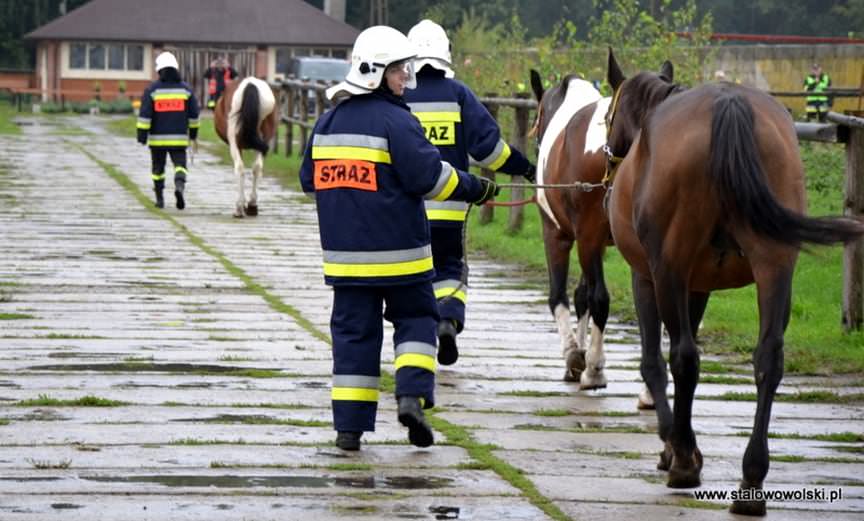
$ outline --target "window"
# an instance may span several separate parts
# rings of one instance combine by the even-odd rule
[[[81,70],[144,71],[144,50],[143,45],[127,44],[109,44],[92,42],[88,43],[76,42],[69,45],[69,68]]]

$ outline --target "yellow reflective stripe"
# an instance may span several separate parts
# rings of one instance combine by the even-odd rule
[[[149,122],[147,123],[137,122],[136,127],[138,129],[148,130],[151,128],[151,124]]]
[[[434,373],[437,368],[437,362],[435,357],[423,354],[415,353],[406,353],[397,357],[394,362],[395,369],[397,370],[403,367],[416,367],[428,370]]]
[[[363,388],[339,387],[333,387],[331,393],[331,400],[378,402],[379,397],[379,390],[375,389]]]
[[[383,150],[349,146],[313,146],[312,151],[312,159],[350,159],[365,160],[380,163],[391,163],[391,158],[389,152]]]
[[[490,164],[488,168],[493,171],[497,170],[504,164],[511,154],[511,150],[508,144],[504,142],[504,147],[499,157],[495,161]]]
[[[157,100],[180,99],[185,100],[189,98],[189,95],[184,93],[175,93],[157,94],[155,93],[151,95],[152,99]]]
[[[152,174],[151,176],[152,180],[154,180],[156,181],[165,179],[165,174],[163,173],[161,174]]]
[[[443,201],[449,198],[458,185],[459,181],[457,170],[451,169],[450,176],[446,184],[439,194],[432,199],[436,201]]]
[[[151,138],[148,143],[151,146],[181,146],[183,147],[188,146],[188,140],[155,140]]]
[[[413,114],[422,122],[461,122],[461,112],[455,112],[444,111],[440,112],[417,112]]]
[[[466,217],[466,211],[462,210],[450,210],[428,209],[426,211],[427,219],[438,221],[465,221]]]
[[[192,122],[193,121],[190,121],[189,126],[189,128],[199,128],[200,126],[200,122],[196,121]]]
[[[440,288],[435,290],[435,299],[441,299],[447,297],[455,298],[459,300],[464,303],[467,303],[467,296],[463,290],[456,291],[454,294],[454,288]]]
[[[370,264],[362,264],[324,263],[324,274],[329,276],[360,277],[369,277],[392,276],[408,275],[420,273],[433,269],[434,266],[432,257],[429,257],[412,261],[392,263]]]

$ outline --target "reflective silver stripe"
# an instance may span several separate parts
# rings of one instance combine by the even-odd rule
[[[151,118],[142,117],[138,117],[138,122],[141,123],[147,123],[147,124],[151,123]]]
[[[323,256],[324,262],[342,264],[381,264],[421,260],[432,256],[432,251],[431,244],[422,247],[402,250],[378,251],[343,251],[323,250]]]
[[[499,139],[499,140],[494,149],[487,157],[480,159],[475,159],[478,165],[485,167],[488,167],[496,161],[503,151],[506,145],[504,141]]]
[[[166,140],[176,141],[183,140],[188,140],[188,134],[155,134],[151,132],[150,135],[151,139]]]
[[[441,171],[435,185],[431,191],[424,195],[424,199],[432,199],[442,192],[447,185],[453,170],[451,165],[443,160],[441,163]]]
[[[426,200],[424,202],[426,210],[442,210],[463,211],[467,211],[469,204],[461,201],[438,201]]]
[[[446,289],[454,289],[458,288],[465,293],[467,293],[468,287],[465,283],[464,285],[460,280],[450,279],[436,282],[433,283],[433,290]]]
[[[188,90],[183,88],[161,88],[157,89],[154,89],[152,92],[153,95],[160,94],[183,94],[187,95],[190,94]]]
[[[313,146],[347,146],[368,148],[389,151],[389,144],[387,139],[381,137],[358,134],[315,134],[313,138]]]
[[[410,353],[414,353],[426,355],[434,357],[436,356],[436,348],[434,345],[422,342],[414,341],[399,343],[395,349],[395,356],[398,357],[404,354]]]
[[[378,389],[380,378],[378,377],[362,375],[333,375],[333,387],[344,387],[359,388]]]
[[[461,108],[457,102],[418,102],[408,104],[412,112],[416,113],[419,112],[461,112]]]

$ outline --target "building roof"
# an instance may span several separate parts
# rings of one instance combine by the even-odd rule
[[[25,39],[44,40],[99,40],[149,42],[272,45],[352,45],[359,32],[356,28],[330,17],[320,10],[301,0],[93,0],[26,35]]]

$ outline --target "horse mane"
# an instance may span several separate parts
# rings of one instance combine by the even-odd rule
[[[655,108],[673,94],[679,93],[687,89],[686,87],[680,84],[670,82],[665,76],[650,72],[642,72],[627,81],[631,85],[630,92],[635,108],[634,112],[638,115],[636,119],[639,123],[640,127],[644,129],[644,124]]]

